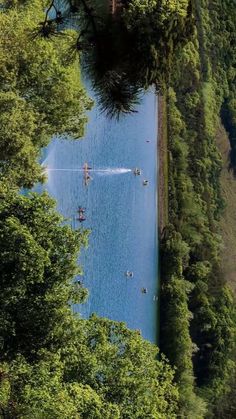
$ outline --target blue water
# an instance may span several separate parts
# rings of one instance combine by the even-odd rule
[[[153,342],[157,339],[157,302],[154,297],[157,293],[157,101],[154,93],[149,92],[144,97],[135,114],[124,117],[119,121],[109,120],[95,106],[90,113],[85,137],[81,140],[73,141],[54,139],[45,152],[44,164],[48,167],[48,182],[43,186],[57,201],[59,211],[68,218],[73,228],[78,228],[77,211],[79,206],[86,207],[86,220],[82,227],[91,229],[88,249],[82,251],[79,262],[83,266],[84,274],[82,280],[90,292],[89,300],[83,305],[74,306],[74,310],[80,312],[83,317],[87,317],[93,312],[112,319],[126,322],[130,328],[140,329],[143,336]],[[91,172],[92,180],[88,187],[84,186],[82,172],[76,171],[82,167],[85,161],[94,169],[115,169],[114,171],[100,172]],[[132,171],[121,171],[116,169],[134,169],[135,167],[142,168],[142,176],[134,176]],[[134,278],[126,278],[124,274],[128,270],[133,271]],[[143,179],[149,179],[149,186],[142,186]],[[147,287],[147,295],[141,292],[142,287]]]

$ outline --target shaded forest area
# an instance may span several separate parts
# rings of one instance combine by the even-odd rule
[[[120,27],[106,19],[100,23],[99,35],[92,39],[92,22],[99,3],[94,1],[94,11],[90,2],[49,2],[45,0],[7,0],[1,3],[0,24],[1,39],[0,54],[0,225],[0,417],[9,419],[18,418],[50,418],[118,419],[122,418],[139,419],[150,417],[164,419],[177,417],[179,394],[178,386],[174,381],[174,371],[165,358],[159,354],[158,348],[143,339],[138,331],[130,331],[124,324],[93,316],[86,321],[71,312],[71,303],[83,303],[89,293],[78,280],[83,268],[78,265],[78,258],[81,248],[88,245],[89,231],[82,229],[72,230],[55,210],[55,202],[45,193],[41,195],[30,193],[25,196],[20,195],[21,187],[29,188],[46,177],[39,162],[42,148],[47,145],[54,135],[77,140],[83,136],[89,112],[93,104],[87,96],[80,79],[81,66],[87,70],[89,77],[94,65],[99,64],[94,73],[94,82],[98,87],[101,102],[108,113],[112,109],[117,113],[131,111],[130,104],[129,76],[122,64],[118,68],[115,59],[110,67],[107,59],[100,74],[103,53],[107,58],[110,46],[104,43],[104,50],[100,51],[104,28],[109,31],[114,28],[111,48],[115,48],[113,42],[121,43],[121,39],[114,37]],[[162,18],[159,38],[154,39],[153,47],[154,59],[158,58],[158,40],[162,37],[165,24],[169,29],[170,52],[173,48],[171,25],[175,25],[173,1],[160,12],[156,2],[152,2],[152,16],[144,1],[144,9],[140,10],[140,2],[132,1],[122,24],[127,38],[134,36],[136,18],[143,16],[144,34],[149,26],[150,19]],[[115,90],[107,102],[107,92],[100,91],[98,80],[107,76]],[[116,93],[124,83],[124,99],[129,106],[120,106],[123,99],[116,101]],[[187,14],[187,2],[183,1],[178,19],[183,21]],[[137,73],[137,88],[146,86],[149,75],[141,81],[142,75]],[[143,71],[148,69],[148,52],[144,57]],[[83,22],[85,27],[78,27],[78,22]]]
[[[236,351],[236,323],[235,298],[222,273],[221,256],[223,243],[220,234],[219,220],[224,216],[224,202],[221,196],[220,177],[222,162],[216,143],[216,135],[222,115],[232,147],[231,158],[234,154],[233,133],[235,128],[233,115],[235,111],[235,36],[236,14],[234,1],[212,1],[203,0],[194,2],[195,30],[191,40],[183,49],[176,52],[176,61],[171,74],[169,88],[166,95],[168,111],[169,165],[169,223],[166,227],[161,244],[162,272],[161,323],[161,339],[160,346],[173,365],[177,366],[176,378],[180,391],[180,410],[182,417],[201,418],[234,418],[236,410],[235,401]]]

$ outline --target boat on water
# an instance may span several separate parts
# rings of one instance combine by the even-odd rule
[[[125,274],[126,278],[127,277],[133,278],[134,275],[132,271],[126,271]]]
[[[86,220],[85,213],[85,211],[86,209],[82,207],[79,207],[78,209],[79,217],[77,219],[80,223]]]
[[[90,182],[92,179],[89,173],[90,173],[91,167],[87,164],[89,163],[85,162],[83,167],[84,173],[84,182],[85,186],[88,186]]]
[[[141,169],[137,168],[136,167],[133,171],[134,175],[136,176],[140,176],[141,174]]]
[[[141,290],[141,291],[143,294],[147,294],[148,291],[146,287],[143,287]]]
[[[149,185],[149,181],[147,180],[143,180],[143,186],[148,186]]]

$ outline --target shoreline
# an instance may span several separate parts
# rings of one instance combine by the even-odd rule
[[[159,238],[160,240],[164,229],[168,222],[168,154],[167,129],[166,100],[164,96],[158,95],[158,143],[157,147],[158,157],[158,226]]]
[[[158,264],[158,276],[157,280],[158,284],[158,307],[157,316],[158,320],[157,333],[157,345],[160,346],[160,294],[161,286],[160,249],[160,245],[165,227],[168,222],[168,147],[167,128],[166,97],[164,96],[158,95],[158,105],[157,124],[158,128],[157,135],[157,200],[157,212],[158,210],[157,219],[158,247],[158,252],[157,256]]]

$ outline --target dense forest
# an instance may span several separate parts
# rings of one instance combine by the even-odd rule
[[[202,418],[200,417],[235,418],[235,386],[236,364],[235,352],[236,334],[236,313],[235,298],[222,273],[221,254],[223,244],[220,234],[219,221],[224,215],[224,202],[221,196],[220,185],[221,159],[216,143],[216,134],[221,117],[229,134],[232,150],[228,168],[234,169],[235,91],[235,33],[236,17],[235,4],[230,1],[194,1],[195,31],[187,45],[176,51],[176,60],[171,73],[166,96],[168,117],[169,181],[169,223],[164,230],[161,247],[162,268],[161,331],[161,339],[160,346],[173,365],[177,366],[176,378],[180,391],[180,417]]]
[[[215,142],[216,131],[221,117],[229,134],[231,149],[229,168],[235,171],[236,130],[235,43],[236,9],[233,0],[169,0],[124,0],[122,9],[111,16],[106,3],[93,0],[54,1],[40,0],[6,0],[1,3],[0,24],[1,39],[0,50],[0,256],[0,418],[99,418],[116,419],[235,418],[236,334],[235,298],[222,273],[220,256],[222,247],[219,225],[225,206],[220,189],[221,158]],[[168,223],[162,232],[161,245],[161,313],[160,350],[142,338],[138,331],[130,331],[124,324],[93,316],[85,321],[72,313],[71,304],[85,301],[88,292],[77,279],[83,270],[77,263],[81,248],[88,246],[89,232],[84,229],[72,230],[56,211],[54,201],[46,194],[20,194],[20,187],[31,188],[37,181],[44,181],[46,175],[39,163],[42,149],[55,135],[78,140],[86,130],[87,112],[93,104],[86,94],[80,78],[81,68],[91,80],[101,107],[111,117],[134,111],[142,91],[153,83],[166,100],[168,152]]]
[[[82,272],[82,267],[78,266],[78,258],[81,248],[88,246],[89,232],[84,229],[72,230],[56,211],[54,201],[46,194],[28,193],[22,196],[20,188],[31,188],[37,181],[44,181],[45,173],[39,162],[42,148],[47,145],[54,135],[77,140],[83,136],[87,120],[87,111],[94,105],[87,96],[80,80],[80,68],[87,65],[80,51],[87,52],[86,36],[91,36],[91,26],[94,21],[93,13],[86,2],[77,2],[83,12],[78,16],[77,5],[69,2],[70,12],[64,17],[56,4],[42,0],[7,0],[1,3],[0,24],[1,39],[0,50],[0,148],[1,152],[0,169],[0,257],[0,417],[5,418],[85,418],[175,418],[178,410],[179,391],[174,379],[174,371],[164,356],[160,355],[156,346],[144,340],[138,331],[130,331],[124,324],[93,316],[85,321],[71,312],[71,305],[85,301],[88,292],[77,278]],[[96,56],[97,39],[101,42],[100,33],[94,41],[94,50],[87,53]],[[76,21],[84,21],[85,28],[79,32]]]

